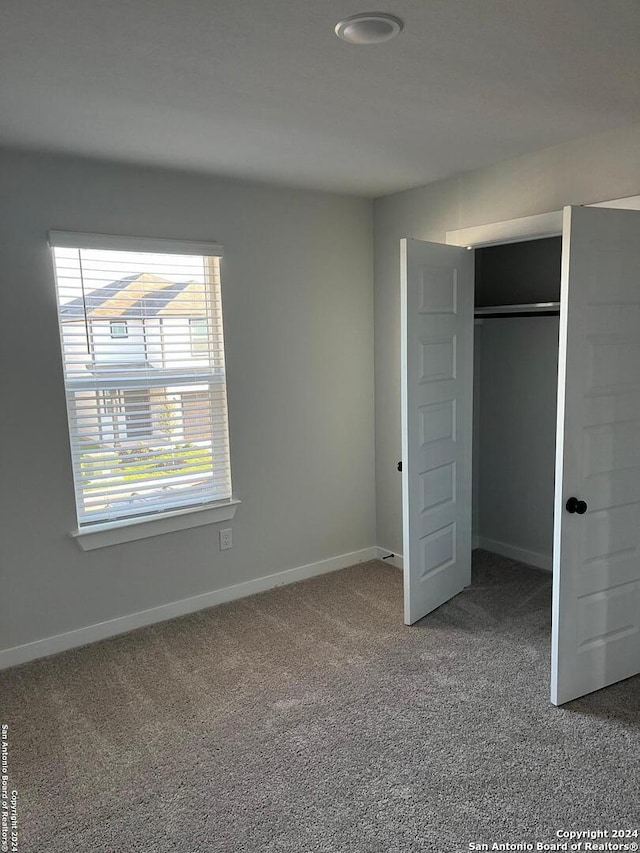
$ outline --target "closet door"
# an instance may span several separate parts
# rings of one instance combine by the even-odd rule
[[[556,467],[551,701],[557,705],[640,672],[640,211],[577,207],[565,209],[564,217]]]
[[[471,483],[474,268],[474,253],[463,248],[406,239],[401,241],[401,296],[402,368],[401,372],[403,472],[402,476],[405,624],[412,624],[462,590],[471,581]]]

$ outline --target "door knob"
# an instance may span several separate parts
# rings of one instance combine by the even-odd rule
[[[586,513],[588,507],[586,502],[575,497],[570,497],[567,501],[566,505],[566,509],[570,514],[576,513],[581,515]]]
[[[397,469],[400,473],[403,470],[402,461],[399,461],[397,464]]]

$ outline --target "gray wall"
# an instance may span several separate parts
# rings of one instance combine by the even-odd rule
[[[472,538],[475,543],[480,534],[480,471],[479,467],[480,451],[480,410],[482,371],[481,347],[482,343],[482,325],[477,323],[474,326],[474,361],[473,384],[473,432],[472,457]]]
[[[400,478],[394,466],[400,457],[400,398],[399,241],[402,236],[443,242],[449,230],[557,210],[568,204],[590,203],[640,193],[640,123],[625,128],[561,145],[487,168],[464,174],[417,189],[378,199],[374,205],[375,286],[376,451],[377,539],[379,545],[397,552],[402,550],[402,522]]]
[[[1,533],[0,650],[375,544],[372,240],[372,209],[369,201],[320,193],[286,190],[181,173],[137,168],[59,157],[42,157],[5,151],[0,154],[0,295],[2,315],[1,358]],[[50,229],[217,241],[224,243],[223,288],[234,493],[243,501],[233,523],[233,550],[219,553],[215,524],[84,553],[67,535],[76,526],[53,277],[45,236]]]
[[[478,344],[476,352],[480,362],[478,393],[474,470],[477,480],[475,484],[474,535],[552,557],[557,372],[559,322],[557,317],[484,319],[482,325],[475,327]]]

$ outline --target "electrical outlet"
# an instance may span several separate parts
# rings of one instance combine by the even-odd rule
[[[231,549],[232,547],[232,529],[230,528],[219,530],[219,547],[221,551]]]

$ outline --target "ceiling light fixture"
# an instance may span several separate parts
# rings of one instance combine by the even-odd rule
[[[374,44],[384,42],[398,35],[403,28],[403,21],[392,15],[384,13],[372,12],[354,15],[339,22],[335,27],[335,34],[345,41],[352,44]]]

